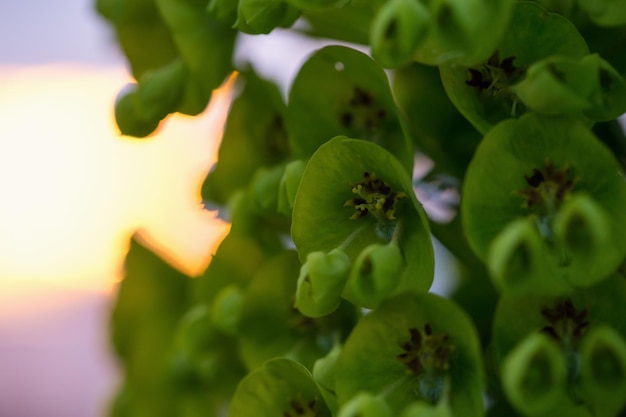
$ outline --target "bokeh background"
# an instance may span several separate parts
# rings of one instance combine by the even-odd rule
[[[230,91],[222,89],[207,111],[199,118],[176,117],[168,121],[156,136],[142,142],[119,136],[111,114],[116,94],[129,80],[126,66],[105,23],[94,13],[92,0],[0,1],[0,417],[94,417],[106,415],[106,408],[117,383],[117,367],[108,347],[107,322],[117,282],[122,278],[124,257],[131,234],[137,229],[150,246],[190,275],[206,267],[213,246],[227,227],[215,214],[201,209],[199,188],[213,161]]]

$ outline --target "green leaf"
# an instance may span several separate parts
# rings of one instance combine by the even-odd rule
[[[516,2],[513,7],[512,16],[504,36],[494,49],[495,53],[481,64],[472,66],[452,65],[444,65],[440,67],[442,81],[449,97],[459,110],[478,131],[485,133],[500,121],[508,118],[517,117],[525,112],[525,108],[519,104],[519,99],[510,87],[521,79],[527,67],[551,55],[559,55],[579,60],[589,53],[584,39],[578,32],[575,26],[562,16],[547,12],[534,2]]]
[[[298,363],[285,359],[278,358],[266,362],[263,366],[247,375],[240,383],[233,397],[228,413],[228,417],[248,417],[252,416],[267,417],[294,415],[313,415],[319,417],[331,417],[331,413],[321,396],[320,390],[307,369]]]
[[[218,155],[218,161],[202,186],[202,195],[204,199],[224,203],[232,196],[235,191],[248,185],[250,178],[259,167],[275,165],[285,160],[289,153],[284,118],[286,107],[276,85],[257,76],[253,71],[240,74],[245,83],[241,94],[233,101],[226,124]]]
[[[159,14],[154,0],[97,0],[96,7],[99,13],[109,20],[115,29],[117,41],[129,62],[133,74],[137,80],[148,70],[161,67],[166,65],[176,58],[178,54],[170,33],[167,27]]]
[[[432,294],[406,294],[387,301],[360,320],[345,343],[337,363],[335,385],[338,401],[341,407],[361,392],[384,396],[394,415],[398,415],[407,405],[419,400],[434,403],[448,401],[453,415],[460,417],[483,416],[481,396],[483,383],[481,355],[477,335],[468,317],[452,302]]]
[[[187,72],[182,61],[178,59],[165,66],[158,69],[146,71],[139,80],[137,94],[138,104],[137,102],[138,111],[142,118],[149,120],[160,120],[164,118],[169,114],[174,112],[182,99]]]
[[[170,30],[179,53],[196,85],[200,90],[195,92],[201,96],[203,105],[194,108],[182,106],[178,110],[190,114],[197,114],[204,110],[211,96],[213,90],[221,84],[232,69],[231,59],[233,51],[236,32],[222,24],[212,16],[205,12],[206,3],[203,4],[193,0],[155,0],[160,13]]]
[[[393,80],[393,92],[399,106],[404,113],[415,144],[418,149],[428,155],[436,164],[434,169],[457,177],[462,178],[476,147],[480,141],[482,137],[459,112],[449,99],[443,87],[438,69],[420,64],[414,64],[397,70]]]
[[[411,181],[404,169],[392,155],[377,145],[360,140],[337,137],[321,147],[310,160],[304,172],[294,206],[292,229],[292,237],[302,260],[310,253],[317,251],[328,252],[341,247],[353,262],[369,244],[387,244],[393,240],[401,249],[405,262],[405,266],[400,276],[396,277],[399,281],[392,294],[398,294],[404,291],[426,291],[432,282],[433,270],[433,260],[432,245],[426,216],[413,191]],[[390,210],[383,213],[383,209],[366,214],[347,203],[362,199],[355,192],[361,182],[367,187],[368,181],[377,181],[381,188],[388,192],[385,201],[398,199],[395,208],[390,203]],[[351,301],[355,300],[353,291],[348,285],[342,296]]]
[[[339,134],[371,141],[387,149],[401,161],[407,172],[412,172],[413,160],[413,152],[409,137],[399,117],[390,91],[388,79],[380,66],[363,53],[343,46],[329,46],[319,50],[310,57],[302,67],[291,87],[287,112],[287,129],[289,133],[289,144],[296,158],[309,158],[319,146]]]
[[[299,12],[290,4],[283,0],[239,0],[238,13],[238,19],[234,26],[242,32],[252,34],[267,34],[277,27],[284,25],[289,26],[299,17]]]
[[[189,306],[188,293],[190,279],[167,264],[133,238],[125,265],[125,277],[120,286],[117,300],[112,313],[111,324],[111,337],[115,348],[124,365],[125,384],[132,393],[130,396],[133,416],[139,414],[163,417],[174,415],[175,399],[173,387],[169,378],[170,371],[169,354],[178,321]]]
[[[578,0],[578,4],[582,10],[586,13],[593,22],[602,26],[618,26],[626,24],[626,1],[622,0]]]

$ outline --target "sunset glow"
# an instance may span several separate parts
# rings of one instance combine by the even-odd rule
[[[201,210],[199,188],[209,168],[216,158],[217,146],[229,102],[229,88],[220,90],[204,115],[194,118],[175,116],[166,121],[156,136],[142,140],[120,137],[113,119],[113,104],[116,94],[128,79],[124,71],[62,66],[47,66],[35,68],[0,68],[0,192],[2,196],[0,208],[0,314],[20,305],[18,294],[25,295],[39,287],[53,285],[88,291],[107,292],[120,277],[122,264],[131,233],[139,228],[170,261],[189,274],[196,274],[206,267],[211,251],[228,230],[228,225],[215,218],[215,214]]]

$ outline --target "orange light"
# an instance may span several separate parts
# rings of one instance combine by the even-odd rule
[[[118,136],[113,119],[113,105],[117,92],[129,80],[123,71],[71,66],[47,66],[34,68],[0,68],[0,306],[4,302],[2,294],[27,293],[37,287],[37,283],[98,292],[109,291],[119,277],[131,232],[141,228],[156,242],[154,246],[184,272],[194,275],[206,267],[209,254],[227,233],[229,225],[216,218],[215,214],[201,209],[199,190],[204,177],[216,159],[218,145],[231,96],[232,80],[216,93],[208,111],[196,118],[177,116],[170,117],[156,136],[141,141]]]

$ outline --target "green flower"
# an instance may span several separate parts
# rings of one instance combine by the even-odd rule
[[[411,180],[397,160],[382,148],[366,141],[337,137],[321,147],[310,160],[304,172],[293,210],[292,236],[302,261],[312,252],[328,253],[339,248],[349,257],[353,265],[349,284],[342,293],[343,297],[362,306],[373,307],[385,297],[407,291],[426,291],[432,282],[433,266],[432,245],[426,216],[412,189]],[[392,256],[379,256],[384,252]]]
[[[489,266],[496,283],[504,290],[562,294],[579,287],[589,286],[611,275],[623,260],[626,248],[626,186],[613,155],[580,123],[569,119],[543,118],[534,114],[527,114],[519,119],[502,122],[487,134],[478,148],[466,176],[462,196],[462,215],[468,240],[475,251]]]
[[[468,317],[450,301],[431,294],[406,295],[386,300],[375,310],[360,320],[344,345],[336,364],[335,387],[339,404],[343,406],[360,392],[383,397],[396,415],[413,402],[420,401],[432,404],[447,402],[454,416],[482,416],[482,365],[477,335]]]
[[[340,46],[328,46],[317,51],[305,62],[293,83],[289,95],[287,114],[287,125],[289,133],[289,144],[296,158],[309,158],[323,144],[339,134],[370,141],[384,147],[398,158],[407,172],[411,173],[413,164],[413,151],[411,141],[399,116],[391,93],[387,77],[379,65],[365,54],[352,49]]]
[[[473,66],[445,65],[440,66],[442,81],[450,99],[464,116],[472,123],[477,130],[484,134],[501,120],[520,116],[526,109],[511,87],[522,79],[528,66],[554,54],[581,60],[589,51],[584,39],[578,32],[575,26],[562,16],[548,12],[535,2],[517,2],[513,5],[512,16],[504,35],[498,44],[494,46],[490,56],[481,63]]]
[[[296,362],[285,359],[276,358],[268,361],[242,379],[232,399],[228,413],[228,417],[248,417],[252,416],[265,417],[331,417],[332,415],[323,397],[319,387],[305,367]]]

